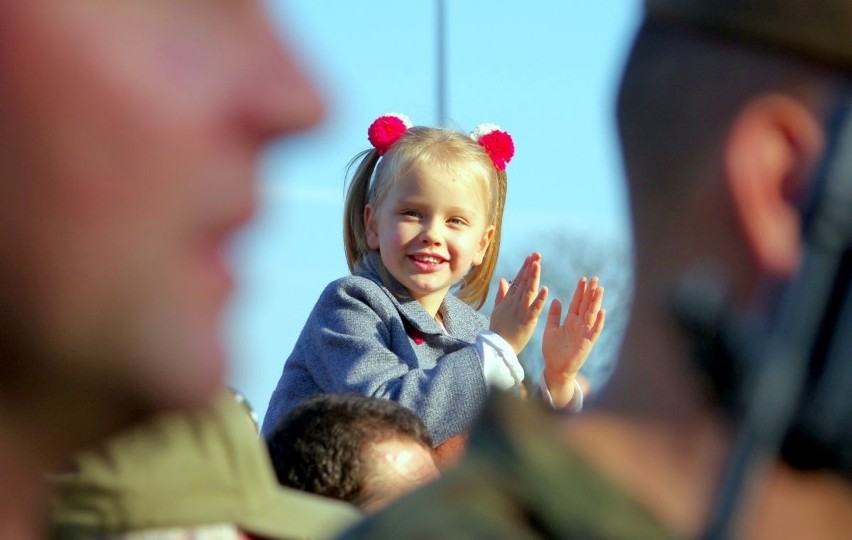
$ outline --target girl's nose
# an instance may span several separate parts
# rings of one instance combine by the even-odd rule
[[[421,234],[421,240],[424,245],[440,245],[442,236],[441,235],[439,225],[433,221],[426,223]]]

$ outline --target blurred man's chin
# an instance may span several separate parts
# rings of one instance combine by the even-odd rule
[[[158,360],[149,364],[142,390],[147,396],[151,407],[165,409],[195,407],[205,405],[225,384],[227,368],[223,346],[218,339],[203,339],[201,343],[186,343],[184,347],[175,347],[177,351],[184,351],[178,356],[163,356],[174,360]]]

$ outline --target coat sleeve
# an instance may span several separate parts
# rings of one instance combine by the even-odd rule
[[[323,294],[308,321],[291,359],[298,358],[322,391],[331,393],[351,392],[393,400],[412,410],[422,418],[430,431],[436,446],[453,436],[467,431],[485,402],[487,391],[480,358],[474,346],[447,336],[430,336],[443,341],[445,349],[433,355],[417,355],[411,342],[395,305],[376,284],[353,286],[350,281],[349,286],[329,287]]]

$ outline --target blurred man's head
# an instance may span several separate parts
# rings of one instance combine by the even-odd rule
[[[678,340],[668,341],[639,330],[639,325],[675,326],[666,300],[686,274],[710,275],[725,285],[733,310],[762,312],[773,309],[779,285],[788,282],[798,271],[802,256],[801,208],[825,149],[827,120],[852,56],[848,30],[842,36],[833,31],[852,21],[849,8],[836,14],[842,18],[829,25],[830,13],[849,2],[821,2],[818,10],[799,2],[707,2],[651,0],[627,63],[618,98],[618,123],[630,193],[637,266],[637,296],[632,334],[644,340],[630,347],[661,358],[659,375],[685,376],[681,358],[690,356],[688,344]],[[677,389],[685,395],[702,394],[701,383]],[[680,407],[668,406],[671,415],[686,412]]]
[[[654,392],[610,393],[625,408],[650,411],[687,421],[721,401],[733,418],[742,418],[758,380],[772,381],[775,398],[792,409],[781,456],[788,462],[802,468],[829,468],[851,474],[848,383],[825,373],[848,373],[848,345],[844,343],[843,308],[848,311],[849,231],[819,226],[820,242],[807,243],[814,223],[812,206],[818,178],[852,151],[848,146],[826,155],[836,143],[833,121],[839,108],[849,103],[852,64],[852,1],[832,0],[813,4],[784,0],[722,1],[648,0],[646,16],[630,54],[619,92],[618,119],[633,214],[637,269],[637,297],[622,366],[617,375],[623,388],[640,372]],[[791,369],[777,379],[761,371],[768,365],[775,375],[784,371],[768,359],[783,357],[772,350],[794,354],[787,362]],[[803,274],[816,261],[831,261],[837,260],[829,275]],[[630,352],[639,350],[647,358],[641,366]],[[789,302],[797,290],[808,291],[796,304]],[[803,374],[800,382],[789,377],[800,367]],[[833,244],[840,249],[836,255],[827,254]]]
[[[751,269],[774,279],[789,279],[798,268],[799,253],[792,237],[799,234],[796,224],[783,220],[790,215],[758,214],[763,210],[797,210],[790,206],[807,188],[824,146],[823,124],[833,95],[835,79],[827,68],[771,48],[759,48],[693,27],[684,28],[653,17],[643,24],[630,56],[619,95],[618,120],[629,181],[640,259],[644,262],[663,256],[668,267],[693,257],[698,249],[711,249],[726,257],[738,259],[738,270]],[[680,230],[676,225],[683,216],[704,218],[709,230]],[[674,250],[666,239],[692,237],[694,249]],[[776,207],[765,209],[759,205],[764,199],[755,195],[774,196]],[[721,231],[727,242],[704,242]],[[752,225],[751,215],[762,221]]]
[[[270,26],[260,2],[57,3],[34,0],[0,5],[0,234],[0,318],[4,330],[0,350],[0,398],[14,404],[48,390],[57,401],[65,391],[141,410],[197,403],[221,385],[224,374],[219,320],[233,283],[225,252],[235,231],[251,217],[255,206],[255,167],[260,150],[272,139],[309,127],[320,118],[320,99]]]
[[[375,510],[408,491],[435,478],[439,474],[431,453],[431,438],[423,422],[412,412],[395,402],[353,394],[325,394],[310,398],[292,410],[280,423],[267,441],[278,478],[283,485],[329,497],[351,502],[368,511]]]

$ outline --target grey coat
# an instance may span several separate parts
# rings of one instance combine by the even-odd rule
[[[363,274],[344,277],[328,285],[317,302],[304,327],[292,353],[285,363],[281,377],[272,395],[262,428],[265,435],[273,431],[278,421],[301,401],[315,394],[351,392],[394,400],[417,413],[425,422],[436,446],[454,436],[467,431],[486,400],[487,390],[481,360],[474,345],[477,335],[488,327],[488,319],[450,293],[446,297],[440,310],[449,336],[415,299],[407,298],[399,299],[385,287],[374,272],[363,270]]]

